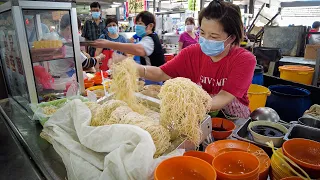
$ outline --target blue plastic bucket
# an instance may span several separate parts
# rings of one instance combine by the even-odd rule
[[[271,94],[267,99],[267,101],[266,106],[271,108],[275,110],[279,115],[281,119],[287,122],[293,121],[297,121],[311,105],[310,94],[311,94],[308,90],[301,88],[293,86],[279,85],[275,85],[273,86],[269,86],[270,92],[271,90]]]
[[[252,84],[263,85],[263,71],[264,73],[263,69],[263,66],[259,65],[256,65],[253,78],[252,80]]]

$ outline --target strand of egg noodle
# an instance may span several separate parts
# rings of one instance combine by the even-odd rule
[[[186,136],[192,142],[197,145],[200,143],[201,137],[202,132],[201,131],[200,124],[210,109],[211,98],[208,93],[196,84],[189,79],[183,78],[175,78],[169,80],[165,82],[160,91],[159,96],[161,102],[160,105],[160,124],[167,128],[171,131],[177,131],[179,136]],[[174,139],[175,137],[171,137]]]
[[[135,61],[129,58],[128,58],[118,63],[113,65],[111,69],[112,71],[112,83],[110,88],[110,92],[114,93],[114,99],[120,100],[126,102],[130,108],[131,108],[136,112],[142,114],[145,112],[146,108],[140,103],[135,95],[135,92],[138,92],[138,83],[137,81],[138,77],[138,73],[136,68],[135,67]]]

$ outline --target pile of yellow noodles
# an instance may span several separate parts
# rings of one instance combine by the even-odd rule
[[[91,112],[96,111],[96,115],[94,115],[91,122],[91,126],[97,126],[117,124],[128,124],[137,126],[149,132],[153,140],[156,147],[156,151],[154,156],[157,157],[163,154],[169,147],[171,145],[170,140],[170,132],[156,121],[149,117],[145,116],[133,111],[125,102],[118,100],[111,100],[106,102],[102,105],[96,109],[91,108],[95,106],[92,104],[87,104]]]
[[[112,71],[112,77],[113,79],[112,84],[110,88],[110,92],[114,93],[114,99],[123,101],[127,103],[129,107],[133,109],[133,110],[142,114],[145,112],[146,108],[141,104],[139,102],[134,93],[138,91],[138,85],[137,78],[138,80],[138,75],[135,63],[132,59],[128,58],[118,63],[113,65],[111,69]]]
[[[201,139],[201,133],[200,123],[204,118],[206,114],[210,109],[211,98],[208,93],[196,84],[189,79],[185,78],[175,78],[169,80],[165,82],[160,91],[159,96],[161,101],[160,108],[160,123],[171,131],[177,131],[179,136],[186,136],[189,140],[198,145]]]

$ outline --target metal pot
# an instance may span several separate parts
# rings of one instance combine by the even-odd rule
[[[258,121],[263,120],[273,122],[279,122],[280,120],[280,118],[277,112],[271,108],[267,107],[262,107],[260,108],[259,108],[253,111],[250,116],[252,120],[256,120]]]

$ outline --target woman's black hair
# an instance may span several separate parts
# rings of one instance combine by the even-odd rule
[[[60,29],[63,30],[69,26],[71,25],[70,15],[68,14],[66,14],[62,16],[60,23]]]
[[[117,24],[118,26],[118,20],[114,17],[108,17],[106,20],[106,25],[107,25],[113,22]]]
[[[139,13],[136,17],[135,22],[139,21],[140,19],[146,26],[152,23],[154,24],[152,31],[155,31],[156,24],[154,15],[151,13],[147,11],[143,11]]]
[[[90,4],[90,8],[92,9],[93,8],[97,8],[101,9],[101,4],[100,6],[99,2],[94,2]]]
[[[209,20],[215,20],[219,22],[223,27],[225,32],[230,36],[231,35],[235,37],[233,44],[238,45],[239,45],[243,38],[243,25],[241,17],[241,14],[239,6],[233,4],[228,2],[225,2],[217,0],[213,0],[209,5],[200,12],[199,17],[199,23],[201,27],[201,22],[203,18],[205,18]]]

